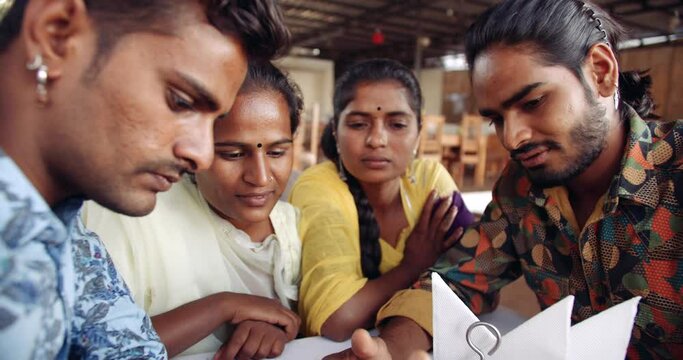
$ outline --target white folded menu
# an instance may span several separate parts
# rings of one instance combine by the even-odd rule
[[[571,326],[571,314],[574,297],[568,296],[522,324],[502,337],[495,352],[488,354],[497,344],[496,335],[485,326],[476,326],[472,328],[469,337],[470,341],[482,354],[484,359],[525,359],[594,360],[624,360],[640,298],[636,297],[608,309],[574,326]],[[434,360],[459,360],[480,359],[479,354],[468,345],[467,336],[468,328],[479,320],[445,283],[437,273],[432,273],[434,346],[433,355]]]

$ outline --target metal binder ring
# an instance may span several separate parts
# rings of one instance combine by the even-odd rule
[[[489,329],[493,334],[496,339],[496,342],[487,355],[491,355],[495,353],[499,347],[502,341],[502,337],[499,331],[495,326],[491,324],[486,322],[479,321],[471,324],[468,328],[466,332],[466,340],[471,349],[479,355],[479,359],[483,360],[485,355],[483,351],[476,346],[472,341],[470,336],[473,329],[479,326],[483,326]]]

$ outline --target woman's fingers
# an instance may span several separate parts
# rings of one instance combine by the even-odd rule
[[[433,213],[432,219],[437,222],[433,224],[440,224],[444,217],[450,209],[452,204],[452,197],[453,196],[449,195],[446,197],[439,198],[439,205]]]
[[[443,244],[444,248],[443,247],[444,251],[450,248],[460,239],[464,232],[464,231],[463,227],[458,227],[451,235],[446,238]]]
[[[439,224],[439,229],[443,235],[443,240],[446,240],[446,235],[453,223],[458,214],[458,210],[457,206],[452,206],[452,196],[450,202],[451,204],[447,211],[442,218],[441,222]]]

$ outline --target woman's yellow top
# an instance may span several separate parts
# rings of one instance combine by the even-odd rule
[[[329,160],[305,170],[296,182],[290,194],[290,202],[302,211],[298,230],[303,244],[299,309],[307,335],[319,335],[323,324],[329,317],[365,285],[366,281],[361,269],[358,216],[353,197],[346,183],[340,179],[335,165]],[[400,190],[403,207],[409,226],[402,230],[395,248],[380,238],[381,254],[380,272],[385,273],[395,267],[401,262],[406,241],[419,218],[423,206],[431,190],[436,189],[441,196],[458,190],[452,178],[441,164],[432,160],[418,159],[413,161],[408,172],[401,177]],[[380,309],[375,322],[394,316],[404,316],[412,319],[431,334],[432,328],[432,307],[431,292],[415,289],[407,289],[398,292]]]

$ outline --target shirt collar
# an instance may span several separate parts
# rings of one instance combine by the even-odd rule
[[[609,190],[608,199],[611,211],[615,211],[620,199],[624,199],[653,208],[657,207],[659,200],[658,184],[655,166],[648,157],[653,144],[652,131],[648,125],[632,108],[628,107],[628,122],[629,130],[626,148],[621,167],[621,172],[612,184]]]
[[[82,199],[67,199],[51,209],[42,196],[13,160],[0,148],[0,190],[6,197],[9,210],[13,213],[11,222],[18,222],[12,226],[19,232],[11,237],[15,246],[20,246],[34,240],[40,241],[50,245],[61,245],[67,240],[69,231],[75,226],[79,211],[83,201]]]

